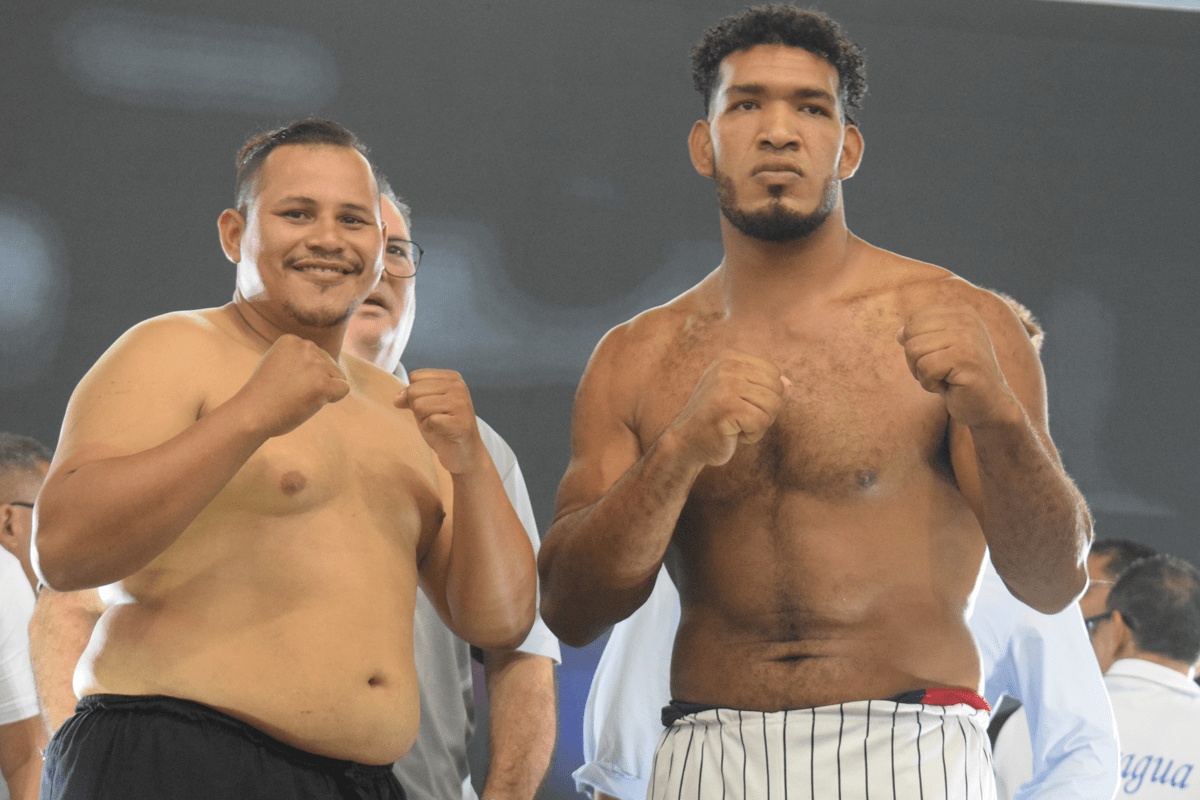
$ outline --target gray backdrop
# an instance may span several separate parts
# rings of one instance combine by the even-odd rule
[[[716,265],[720,256],[714,193],[688,162],[684,139],[702,104],[690,85],[688,50],[705,27],[744,4],[711,0],[444,2],[244,2],[240,0],[8,3],[0,10],[0,428],[29,433],[53,445],[71,388],[112,341],[135,322],[170,310],[218,305],[231,297],[233,269],[219,251],[215,218],[230,202],[235,151],[253,133],[307,115],[330,116],[359,133],[415,212],[414,236],[428,251],[418,280],[419,313],[406,365],[454,367],[466,376],[479,409],[519,455],[544,530],[567,457],[572,394],[592,346],[608,328],[690,286]],[[1198,283],[1193,240],[1200,208],[1195,132],[1200,126],[1200,13],[1018,0],[827,0],[823,5],[867,51],[870,90],[860,120],[868,148],[859,174],[845,186],[849,226],[874,244],[948,267],[976,283],[1006,291],[1030,306],[1045,325],[1052,429],[1067,465],[1092,504],[1099,535],[1134,537],[1200,563],[1195,521],[1200,507],[1200,430],[1195,424]],[[545,797],[566,796],[580,753],[580,711],[599,647],[564,653],[560,746]]]

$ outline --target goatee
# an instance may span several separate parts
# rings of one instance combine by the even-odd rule
[[[349,319],[357,307],[352,306],[341,313],[332,310],[312,311],[298,308],[289,301],[284,304],[285,311],[292,316],[292,318],[305,327],[322,329],[333,328]]]
[[[840,182],[831,175],[825,182],[820,203],[814,211],[806,215],[788,209],[777,199],[764,210],[752,212],[744,211],[738,207],[735,188],[731,179],[717,170],[714,175],[718,191],[718,197],[721,213],[737,230],[749,237],[770,242],[788,242],[804,239],[818,229],[836,208]]]

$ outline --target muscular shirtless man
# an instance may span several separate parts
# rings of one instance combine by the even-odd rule
[[[827,16],[771,5],[730,17],[708,33],[693,53],[697,87],[705,97],[707,117],[694,125],[688,143],[695,169],[717,183],[725,258],[714,272],[681,296],[614,329],[598,345],[577,392],[571,462],[559,490],[556,517],[540,552],[544,620],[569,645],[588,643],[645,602],[665,561],[683,604],[671,667],[672,705],[656,759],[651,796],[728,797],[992,797],[979,658],[965,616],[988,546],[998,572],[1016,597],[1044,612],[1060,611],[1084,589],[1091,518],[1050,442],[1041,364],[1021,322],[1004,300],[941,269],[875,248],[847,231],[840,184],[859,167],[864,141],[849,116],[865,92],[861,55]]]
[[[38,502],[35,544],[41,578],[54,589],[69,590],[121,581],[126,601],[105,611],[79,666],[80,710],[57,732],[47,752],[42,797],[402,797],[388,765],[407,750],[417,733],[419,701],[413,659],[413,613],[418,581],[457,634],[483,647],[514,646],[525,636],[533,620],[535,576],[532,549],[478,433],[468,393],[457,373],[417,370],[409,385],[340,349],[348,318],[379,280],[383,240],[378,188],[358,140],[334,123],[310,119],[253,139],[241,153],[236,206],[218,219],[223,250],[237,266],[237,288],[231,305],[151,319],[127,332],[82,380],[68,407],[60,445]]]

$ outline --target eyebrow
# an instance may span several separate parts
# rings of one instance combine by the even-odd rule
[[[301,204],[310,206],[319,204],[315,199],[305,196],[289,196],[279,200],[280,204]],[[338,206],[339,210],[350,210],[369,215],[374,213],[367,207],[353,203],[343,203]]]
[[[823,99],[832,102],[836,102],[836,98],[830,92],[820,89],[805,87],[795,89],[790,96],[797,99]],[[765,85],[756,83],[731,85],[727,87],[726,94],[743,94],[753,96],[767,94],[768,90]]]

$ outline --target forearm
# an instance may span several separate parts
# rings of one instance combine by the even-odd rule
[[[554,748],[557,722],[553,662],[548,657],[511,651],[487,651],[485,663],[489,701],[490,749],[489,769],[482,800],[532,800],[547,771]]]
[[[107,584],[133,574],[170,546],[266,439],[234,405],[226,402],[163,444],[131,455],[99,459],[49,477],[39,499],[35,552],[40,576],[50,586],[63,592]]]
[[[34,717],[0,726],[0,769],[7,784],[12,800],[35,800],[39,797],[40,779],[43,763],[41,752],[47,742],[39,719]]]
[[[1014,596],[1045,614],[1062,610],[1086,588],[1086,554],[1092,538],[1091,518],[1083,498],[1064,471],[1058,459],[1019,408],[1000,423],[971,429],[979,475],[983,530],[996,568]]]
[[[45,588],[39,593],[38,601],[29,627],[30,653],[44,725],[48,734],[52,735],[74,712],[77,701],[73,687],[73,677],[75,668],[89,641],[93,630],[103,611],[103,604],[95,590],[62,594]]]
[[[470,643],[486,648],[515,646],[524,639],[533,623],[537,591],[536,565],[529,539],[509,500],[499,477],[489,459],[484,468],[453,476],[453,531],[446,580],[446,598],[456,634]]]
[[[676,441],[665,433],[619,478],[602,498],[593,505],[561,515],[547,533],[538,557],[542,585],[542,617],[560,639],[571,646],[584,646],[602,635],[609,627],[632,614],[649,597],[688,494],[703,465],[684,458]]]

